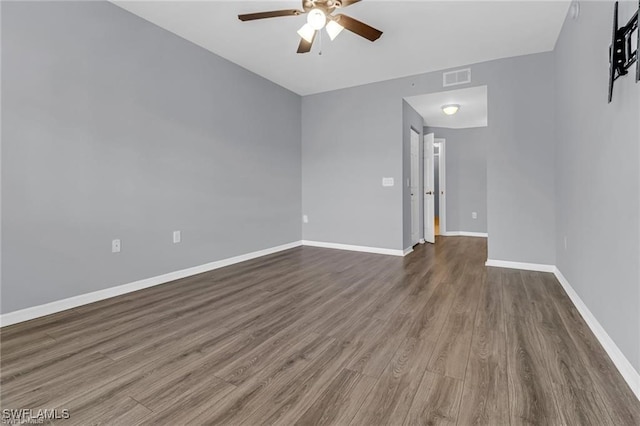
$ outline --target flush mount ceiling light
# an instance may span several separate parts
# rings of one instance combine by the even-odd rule
[[[441,107],[443,111],[446,115],[453,115],[457,113],[460,108],[460,105],[456,104],[446,104],[448,105],[444,105]]]

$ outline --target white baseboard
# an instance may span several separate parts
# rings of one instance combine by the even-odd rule
[[[2,327],[48,315],[91,303],[165,283],[227,266],[289,249],[302,246],[301,240],[286,244],[201,265],[129,283],[48,303],[11,312],[0,315],[0,326]]]
[[[485,264],[486,266],[495,267],[514,269],[533,271],[546,272],[553,272],[557,269],[554,265],[529,263],[506,261],[500,260],[488,259]]]
[[[404,253],[409,249],[403,250],[399,250],[393,249],[362,246],[351,245],[335,243],[312,241],[307,240],[303,240],[301,245],[306,246],[335,249],[360,252],[380,254],[398,256],[404,256],[410,252]]]
[[[614,364],[639,400],[640,400],[640,374],[632,365],[608,334],[596,318],[581,299],[558,268],[554,267],[554,274],[577,309],[584,319],[587,324],[607,353]]]
[[[413,252],[413,247],[409,247],[409,248],[404,249],[403,254],[403,256],[405,256]]]
[[[461,231],[447,231],[449,232],[444,232],[439,235],[444,236],[459,236],[478,237],[488,238],[488,233],[473,232]]]

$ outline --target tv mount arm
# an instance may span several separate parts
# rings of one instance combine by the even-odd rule
[[[640,0],[638,9],[631,19],[623,26],[618,28],[618,2],[616,1],[614,8],[613,31],[612,43],[610,47],[610,65],[609,88],[608,102],[611,103],[612,99],[614,82],[620,77],[627,74],[633,63],[636,63],[636,74],[635,78],[636,84],[640,79],[640,61],[638,57],[638,46],[640,46],[640,31],[638,27],[638,17],[640,10]],[[636,48],[632,52],[632,44],[634,33],[636,38]]]

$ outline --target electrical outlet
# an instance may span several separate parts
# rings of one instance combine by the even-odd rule
[[[302,219],[303,221],[303,223],[308,223],[309,221],[308,217],[307,215],[303,215]]]
[[[173,231],[173,243],[180,243],[181,241],[181,231],[177,230],[179,231]]]
[[[121,250],[121,243],[120,239],[115,239],[113,240],[112,241],[112,253],[119,253]]]
[[[471,217],[472,215],[472,219],[475,219],[473,220],[477,219],[477,212],[472,212]]]

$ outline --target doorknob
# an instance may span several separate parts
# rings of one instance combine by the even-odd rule
[[[433,195],[433,192],[431,191],[429,191],[424,194],[428,195]]]

